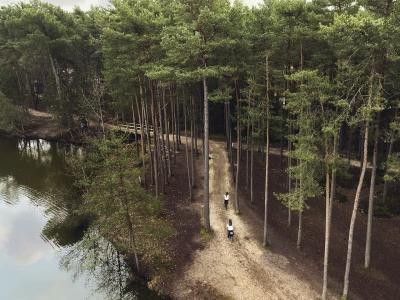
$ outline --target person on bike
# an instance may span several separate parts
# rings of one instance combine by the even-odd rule
[[[228,192],[226,192],[224,196],[224,205],[226,210],[227,210],[229,202],[230,197]]]
[[[233,226],[232,221],[230,218],[227,225],[227,237],[229,238],[233,237],[234,233],[234,229]]]

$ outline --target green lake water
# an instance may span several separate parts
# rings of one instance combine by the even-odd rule
[[[84,274],[74,279],[74,271],[68,271],[60,265],[63,256],[68,252],[70,247],[61,247],[52,242],[44,235],[42,231],[48,221],[55,216],[61,218],[66,216],[72,200],[68,196],[68,191],[71,186],[71,180],[65,173],[65,154],[73,151],[79,155],[79,149],[42,140],[24,140],[0,138],[0,300],[7,300],[95,300],[109,299],[100,292],[96,292],[97,281]]]

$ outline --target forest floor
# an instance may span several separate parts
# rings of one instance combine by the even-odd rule
[[[279,153],[272,153],[270,157],[270,173],[269,210],[268,218],[270,226],[270,249],[274,252],[285,256],[297,270],[308,270],[304,275],[311,273],[319,279],[318,287],[320,291],[322,281],[324,244],[325,216],[325,203],[323,198],[312,199],[307,202],[309,207],[303,214],[303,242],[301,251],[296,250],[297,228],[297,214],[292,212],[292,225],[288,228],[288,210],[275,198],[274,193],[285,192],[287,188],[286,159],[280,159]],[[400,243],[400,217],[373,218],[371,265],[369,271],[363,268],[364,258],[367,215],[358,211],[353,246],[353,261],[350,276],[350,299],[400,299],[400,279],[399,275],[400,265],[399,255]],[[329,273],[329,289],[335,294],[340,295],[344,275],[349,225],[352,211],[355,185],[359,174],[356,169],[355,178],[348,180],[347,184],[350,188],[341,187],[339,182],[338,194],[346,195],[348,201],[344,203],[334,202],[332,221],[332,235],[331,239]],[[243,207],[252,212],[245,218],[251,217],[251,227],[258,241],[262,239],[264,210],[264,196],[265,162],[263,162],[259,153],[255,153],[254,168],[254,204],[250,204],[250,190],[246,188],[246,155],[244,151],[243,155],[240,176],[240,193]],[[361,200],[366,203],[368,195],[368,178],[366,178]]]
[[[231,191],[231,203],[235,199],[234,190],[226,151],[223,142],[210,141],[210,218],[212,229],[212,234],[203,234],[202,238],[208,240],[203,249],[197,249],[192,259],[177,276],[173,281],[172,293],[173,299],[315,299],[319,297],[316,288],[317,278],[306,270],[294,269],[291,263],[285,256],[271,251],[262,247],[260,240],[254,232],[244,215],[235,215],[232,203],[226,212],[223,205],[223,195],[225,191]],[[235,229],[235,237],[233,242],[228,240],[226,234],[226,225],[228,218],[232,218]],[[202,199],[201,189],[197,189],[196,199]]]

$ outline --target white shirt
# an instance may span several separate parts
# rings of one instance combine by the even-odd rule
[[[227,196],[225,193],[224,197],[224,201],[225,200],[229,201],[229,193]]]
[[[233,225],[229,225],[228,223],[227,228],[228,231],[233,231],[234,230]]]

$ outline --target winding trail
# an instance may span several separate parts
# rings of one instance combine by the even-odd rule
[[[306,282],[289,271],[287,267],[289,263],[287,259],[264,248],[251,233],[251,231],[241,217],[234,213],[233,203],[235,198],[234,187],[230,174],[228,158],[222,142],[210,141],[210,151],[211,155],[210,166],[210,219],[214,235],[205,248],[196,252],[193,260],[184,272],[183,277],[176,281],[173,294],[175,299],[210,299],[211,297],[200,296],[194,289],[203,289],[212,291],[216,294],[215,299],[225,298],[230,299],[314,299],[318,298],[317,292]],[[231,243],[226,236],[226,223],[230,217],[233,221],[235,232],[235,240]],[[231,192],[231,200],[227,212],[223,206],[223,194],[226,190]]]

